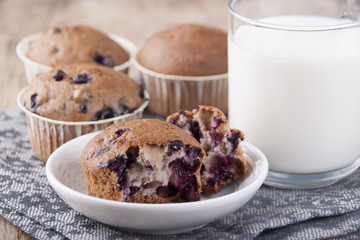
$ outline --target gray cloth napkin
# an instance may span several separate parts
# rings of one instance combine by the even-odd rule
[[[45,175],[45,165],[34,156],[29,142],[24,113],[17,109],[0,112],[0,215],[36,238],[41,239],[180,239],[327,239],[358,239],[360,235],[360,170],[335,185],[315,190],[285,190],[264,186],[255,195],[244,207],[233,213],[192,232],[175,235],[161,236],[150,236],[122,231],[102,224],[86,217],[66,205],[50,186]]]

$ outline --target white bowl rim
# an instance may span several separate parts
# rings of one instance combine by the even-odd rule
[[[159,73],[148,69],[141,65],[137,60],[140,50],[138,50],[134,56],[133,61],[133,66],[139,71],[151,76],[168,80],[189,81],[202,81],[221,80],[225,79],[228,77],[228,73],[216,74],[212,75],[198,76],[188,76],[174,75]]]
[[[119,120],[125,119],[130,116],[136,114],[140,112],[143,112],[149,103],[150,98],[148,93],[145,89],[144,91],[144,100],[141,106],[139,107],[134,111],[130,113],[107,119],[105,119],[94,121],[80,121],[76,122],[68,121],[64,121],[56,120],[44,117],[34,113],[29,110],[24,106],[22,97],[27,87],[24,87],[19,93],[17,96],[17,105],[19,106],[22,111],[34,118],[36,118],[46,122],[49,122],[54,124],[63,125],[95,125],[107,123]]]
[[[26,54],[25,49],[26,51],[26,46],[28,46],[29,42],[39,37],[44,33],[42,32],[37,32],[39,33],[32,34],[25,37],[18,42],[16,46],[16,52],[18,57],[24,62],[42,69],[47,70],[49,70],[53,67],[39,63],[27,57]],[[116,42],[125,49],[125,50],[129,55],[129,59],[125,62],[120,65],[114,66],[113,69],[120,71],[124,70],[129,67],[131,66],[134,57],[137,49],[135,45],[131,41],[127,39],[112,33],[109,33],[106,35]]]
[[[57,179],[51,170],[52,165],[56,155],[60,152],[62,148],[72,144],[72,141],[76,141],[80,138],[85,138],[89,135],[94,135],[99,134],[100,131],[86,134],[71,140],[67,142],[58,148],[51,154],[46,163],[45,169],[46,175],[51,185],[55,185],[57,189],[61,188],[65,191],[74,195],[78,199],[85,199],[97,204],[104,204],[108,206],[117,207],[124,207],[132,209],[152,209],[171,210],[176,209],[182,206],[193,207],[199,207],[203,208],[209,205],[222,199],[229,199],[229,197],[239,195],[249,189],[258,186],[258,189],[263,183],[267,175],[268,169],[268,164],[267,159],[263,153],[256,147],[250,143],[246,142],[246,144],[252,148],[261,156],[262,170],[258,175],[256,179],[244,187],[233,192],[225,195],[203,201],[186,202],[174,203],[163,204],[147,203],[133,203],[116,201],[94,197],[77,191],[65,185]]]

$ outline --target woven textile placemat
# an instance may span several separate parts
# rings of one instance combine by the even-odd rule
[[[314,190],[286,190],[263,186],[245,206],[233,213],[194,231],[177,235],[157,236],[144,235],[122,231],[108,226],[88,218],[66,205],[49,184],[45,175],[45,164],[38,160],[33,153],[28,138],[25,116],[18,108],[0,112],[0,215],[37,239],[190,239],[359,239],[360,233],[360,170],[334,185]]]

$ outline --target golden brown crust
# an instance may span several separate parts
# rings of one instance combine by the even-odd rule
[[[129,59],[129,55],[121,46],[104,34],[96,30],[86,26],[76,25],[78,26],[68,26],[61,28],[54,28],[44,33],[37,39],[31,42],[27,56],[31,59],[39,63],[49,66],[54,66],[58,64],[77,62],[95,62],[96,56],[106,57],[104,63],[108,66],[114,66],[119,65],[125,62]]]
[[[142,100],[139,94],[139,84],[136,83],[126,75],[110,68],[91,63],[78,63],[76,64],[68,64],[60,65],[47,72],[38,75],[29,85],[23,97],[26,108],[42,116],[56,120],[69,121],[91,121],[95,116],[97,112],[105,108],[111,108],[115,114],[120,114],[129,109],[133,110],[137,108],[142,104]],[[87,83],[77,84],[73,82],[75,77],[81,75],[90,80]],[[62,80],[56,81],[53,76],[60,69],[65,75]]]
[[[157,72],[166,74],[186,76],[202,76],[225,73],[227,72],[227,34],[223,31],[218,29],[195,24],[183,24],[156,34],[147,40],[139,54],[139,61],[144,67]]]
[[[122,192],[117,190],[117,176],[115,172],[112,172],[108,169],[103,169],[103,170],[100,175],[100,169],[93,169],[90,173],[90,170],[85,168],[84,168],[88,189],[88,193],[91,197],[92,196],[105,199],[114,200],[122,199],[123,194]]]

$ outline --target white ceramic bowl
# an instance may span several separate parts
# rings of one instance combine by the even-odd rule
[[[130,203],[101,199],[87,195],[87,190],[85,176],[82,170],[80,156],[85,146],[97,133],[95,132],[79,137],[68,142],[57,149],[49,158],[46,164],[46,175],[51,185],[62,199],[71,207],[88,217],[98,221],[124,230],[138,232],[148,234],[171,234],[189,231],[214,221],[237,210],[249,201],[265,180],[268,170],[268,163],[266,158],[262,152],[254,146],[246,142],[241,142],[248,165],[248,172],[245,178],[234,181],[217,194],[207,195],[203,195],[201,201],[184,203],[150,204]]]
[[[31,41],[40,37],[42,33],[37,33],[28,36],[24,38],[17,44],[16,48],[16,52],[19,58],[23,61],[25,69],[26,76],[28,83],[38,74],[49,70],[53,67],[38,63],[28,58],[26,55],[29,49],[29,44]],[[120,65],[114,66],[113,69],[117,71],[121,71],[122,72],[127,73],[132,63],[134,56],[135,58],[136,46],[132,42],[126,39],[111,33],[107,36],[116,42],[121,46],[128,52],[130,56],[129,60]]]

